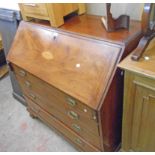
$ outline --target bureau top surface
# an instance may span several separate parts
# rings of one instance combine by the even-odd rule
[[[140,21],[130,20],[130,23],[129,30],[124,29],[116,30],[118,31],[108,33],[105,29],[101,21],[101,16],[98,16],[85,14],[84,15],[76,16],[66,19],[64,25],[61,26],[60,29],[71,32],[77,33],[81,35],[87,35],[92,37],[101,38],[108,41],[115,43],[122,44],[126,44],[130,43],[133,39],[134,38],[142,33],[141,28],[141,23]],[[50,26],[49,22],[43,21],[38,21],[38,24],[43,25],[50,27]]]
[[[66,30],[86,35],[93,36],[107,40],[112,42],[119,43],[128,44],[131,40],[132,42],[133,38],[141,33],[141,23],[138,21],[130,20],[130,23],[129,30],[124,29],[116,30],[118,31],[108,33],[104,27],[101,21],[101,16],[88,15],[84,15],[80,16],[75,16],[74,18],[70,18],[64,22],[66,23],[59,28]]]
[[[139,60],[140,61],[135,61],[131,60],[131,55],[132,53],[126,58],[118,65],[119,67],[124,69],[127,70],[137,73],[141,74],[145,76],[152,77],[150,78],[155,78],[155,37],[150,43],[146,50],[145,51],[142,56]]]
[[[44,81],[71,96],[79,100],[93,109],[97,109],[100,103],[100,101],[105,92],[116,67],[116,66],[120,59],[122,54],[122,49],[120,46],[109,43],[101,40],[93,39],[76,35],[63,31],[45,27],[36,25],[31,23],[21,22],[17,32],[10,51],[7,57],[8,61],[9,61],[22,68]]]

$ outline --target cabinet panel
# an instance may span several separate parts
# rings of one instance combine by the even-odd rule
[[[125,89],[125,93],[126,93],[124,101],[123,124],[123,143],[122,147],[124,151],[151,151],[155,151],[155,136],[154,132],[155,128],[155,116],[154,118],[155,110],[155,94],[154,87],[151,87],[151,83],[147,85],[143,83],[142,84],[140,79],[139,81],[136,80],[141,78],[139,76],[137,79],[137,76],[131,73],[126,73]],[[151,79],[147,80],[147,78],[144,80],[149,81]],[[128,94],[132,94],[131,96]]]
[[[143,118],[142,116],[142,120],[144,120],[142,124],[141,131],[140,129],[140,134],[141,134],[139,138],[139,147],[141,151],[155,151],[155,136],[154,132],[155,128],[155,121],[154,117],[155,111],[155,97],[150,95],[150,96],[147,97],[146,102],[147,100],[146,105],[146,110],[144,110],[145,112]]]
[[[133,109],[134,109],[133,117],[132,136],[132,142],[131,146],[134,151],[138,151],[155,150],[155,146],[153,147],[151,147],[152,142],[150,142],[150,138],[154,135],[150,135],[154,132],[150,131],[154,128],[155,130],[155,128],[153,125],[155,122],[153,119],[153,115],[155,114],[155,98],[151,95],[155,94],[155,93],[148,89],[144,87],[137,85],[136,84],[135,96],[135,100]]]

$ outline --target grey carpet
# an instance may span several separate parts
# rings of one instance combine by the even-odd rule
[[[33,151],[31,152],[38,151],[38,152],[42,151],[46,152],[49,151],[54,152],[52,151],[59,152],[72,152],[76,151],[73,147],[60,136],[58,135],[47,126],[37,119],[32,119],[29,115],[25,107],[12,96],[12,90],[11,86],[10,79],[7,75],[6,77],[0,80],[0,151],[7,151],[11,152],[20,151],[24,152],[27,151]]]

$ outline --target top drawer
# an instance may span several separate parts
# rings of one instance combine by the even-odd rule
[[[42,4],[38,3],[40,4],[36,3],[25,3],[21,4],[21,5],[23,9],[26,14],[29,14],[33,15],[31,14],[35,15],[48,16],[48,12],[46,6],[46,4]]]

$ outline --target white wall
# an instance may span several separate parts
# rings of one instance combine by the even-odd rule
[[[140,20],[141,20],[141,16],[143,8],[144,3],[112,3],[111,7],[111,11],[113,15],[113,17],[117,17],[122,14],[126,14],[130,16],[131,19]],[[105,15],[105,11],[106,11],[105,7],[105,3],[88,3],[86,4],[87,14],[101,15],[101,16]],[[14,2],[11,2],[10,0],[9,5],[6,4],[8,3],[0,3],[0,7],[8,8],[12,9],[19,10],[18,4]]]
[[[141,20],[141,16],[143,8],[143,3],[112,3],[111,7],[111,11],[113,15],[113,17],[117,17],[122,14],[126,14],[130,16],[131,19],[140,20]],[[86,6],[87,10],[87,14],[102,15],[100,16],[105,15],[105,11],[106,11],[105,7],[105,3],[87,3]]]
[[[19,8],[18,3],[11,1],[13,2],[9,1],[9,5],[7,2],[0,2],[0,8],[5,8],[15,10],[19,10]]]

